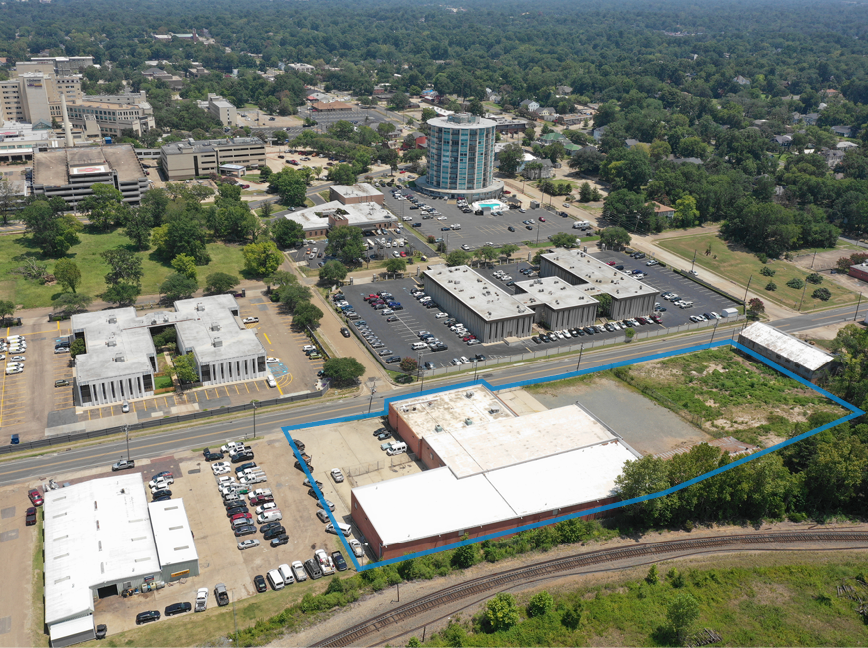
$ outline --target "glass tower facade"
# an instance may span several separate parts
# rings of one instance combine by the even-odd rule
[[[495,121],[464,113],[429,120],[430,131],[428,137],[428,168],[427,183],[434,189],[460,192],[481,190],[493,184]]]

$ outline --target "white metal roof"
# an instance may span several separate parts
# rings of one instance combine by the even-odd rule
[[[817,370],[834,360],[834,356],[822,350],[788,334],[772,326],[758,322],[754,322],[748,326],[740,333],[739,337],[748,340],[789,361],[813,371]]]
[[[139,474],[128,474],[93,480],[45,493],[45,620],[48,625],[93,612],[93,597],[91,591],[106,584],[159,573],[160,565],[151,527],[144,485]]]
[[[152,502],[148,505],[155,542],[161,567],[197,560],[198,556],[193,537],[182,499],[157,502]]]
[[[385,546],[470,529],[535,513],[549,511],[608,497],[614,494],[615,478],[621,473],[625,461],[635,460],[636,456],[617,440],[600,444],[459,479],[446,467],[354,488],[353,493]],[[412,502],[412,506],[399,506],[403,502]]]
[[[92,634],[95,631],[92,613],[84,616],[64,622],[52,624],[49,628],[49,633],[51,645],[56,645],[55,642],[68,637],[73,637],[89,630]]]

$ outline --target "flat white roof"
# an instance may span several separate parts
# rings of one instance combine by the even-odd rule
[[[557,249],[556,251],[542,255],[543,258],[564,270],[569,274],[577,278],[580,282],[575,286],[589,295],[594,296],[599,293],[607,293],[617,300],[641,294],[657,294],[657,289],[636,279],[629,275],[578,249]]]
[[[459,479],[446,467],[355,488],[353,493],[385,545],[390,545],[470,529],[535,513],[550,511],[612,496],[615,492],[615,479],[622,471],[624,463],[637,457],[616,439],[610,442]],[[412,502],[412,506],[404,506],[396,513],[396,502]]]
[[[427,432],[424,438],[440,458],[459,479],[483,472],[487,472],[536,460],[563,452],[614,440],[615,436],[598,421],[575,404],[535,413],[524,416],[490,421],[477,422],[439,433]]]
[[[553,310],[559,310],[585,306],[598,301],[584,292],[581,288],[556,277],[546,277],[517,282],[516,287],[522,291],[514,295],[515,299],[521,303],[530,307],[538,306],[544,304]]]
[[[759,322],[755,322],[743,329],[739,336],[748,340],[794,363],[813,371],[817,370],[834,360],[834,356],[822,350],[788,334],[772,326]]]
[[[403,399],[391,405],[399,411],[400,415],[419,437],[437,434],[439,425],[441,431],[459,430],[465,426],[465,419],[470,418],[478,425],[491,421],[514,417],[514,413],[500,401],[496,395],[482,385],[474,385],[467,388],[451,390],[416,398]]]
[[[330,188],[345,198],[378,196],[383,194],[370,183],[359,183],[354,185],[334,185]]]
[[[286,219],[297,222],[306,230],[329,228],[329,215],[346,218],[350,226],[361,226],[384,222],[397,221],[397,217],[386,210],[378,204],[373,202],[350,204],[344,204],[336,200],[316,206],[292,212],[281,213]]]
[[[89,630],[93,633],[95,631],[92,613],[84,616],[64,622],[52,624],[49,628],[49,633],[51,644],[61,639],[78,635]]]
[[[198,556],[193,537],[182,499],[159,502],[152,502],[148,505],[154,537],[161,567],[197,560]]]
[[[97,479],[44,493],[45,523],[45,620],[48,625],[93,612],[93,590],[107,584],[160,573],[160,565],[149,518],[147,496],[140,474],[128,474]]]
[[[449,267],[445,265],[436,265],[423,272],[425,283],[429,281],[437,284],[448,292],[486,321],[499,320],[519,316],[533,315],[533,311],[519,302],[515,298],[487,279],[467,266]]]

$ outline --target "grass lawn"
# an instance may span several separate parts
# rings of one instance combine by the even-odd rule
[[[27,236],[20,235],[0,236],[0,299],[13,300],[15,304],[24,308],[49,307],[53,299],[63,291],[59,285],[41,285],[9,272],[20,266],[25,257],[31,257],[47,264],[50,273],[57,260],[44,258]],[[81,242],[70,249],[68,257],[78,265],[82,275],[82,283],[77,292],[95,297],[106,289],[104,278],[109,269],[99,253],[120,246],[129,246],[131,241],[118,230],[106,233],[92,234],[84,231],[79,234]],[[243,267],[242,246],[213,243],[207,246],[212,259],[210,265],[198,267],[199,284],[204,284],[204,279],[209,273],[220,271],[237,275]],[[142,295],[158,295],[159,286],[172,271],[171,266],[156,258],[152,250],[140,253],[143,263]]]
[[[760,274],[763,265],[755,255],[740,250],[723,240],[716,234],[710,233],[658,241],[661,247],[682,257],[689,262],[696,251],[696,264],[733,281],[744,289],[752,275],[751,288],[764,299],[794,309],[798,308],[803,289],[794,289],[786,285],[791,278],[804,279],[809,273],[791,263],[781,260],[771,260],[765,265],[777,273],[771,278]],[[808,311],[845,305],[856,301],[857,295],[825,277],[819,286],[807,284],[801,311]],[[832,293],[831,299],[825,302],[812,298],[811,294],[818,287],[825,287]],[[777,286],[776,292],[763,289],[772,280]],[[712,255],[706,256],[705,251],[710,244]]]

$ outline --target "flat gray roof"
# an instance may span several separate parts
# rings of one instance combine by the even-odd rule
[[[531,307],[541,304],[546,304],[553,310],[560,310],[584,306],[597,301],[578,287],[556,277],[544,277],[515,283],[516,287],[525,292],[515,294],[514,298],[521,303]]]
[[[562,248],[555,251],[541,256],[582,281],[575,286],[591,296],[600,293],[608,294],[617,300],[637,295],[656,294],[657,289],[640,281],[578,249],[568,250]]]
[[[332,201],[319,205],[290,212],[279,212],[284,218],[297,222],[307,229],[322,228],[329,228],[328,216],[334,213],[345,217],[351,226],[393,221],[397,221],[397,217],[376,203],[344,204],[339,201]]]
[[[457,113],[442,117],[437,117],[430,119],[427,123],[432,126],[451,129],[469,129],[473,130],[478,129],[495,127],[498,124],[493,120],[487,119],[466,113]]]
[[[176,325],[177,333],[187,347],[192,347],[199,362],[211,363],[246,357],[265,355],[265,351],[255,332],[244,327],[238,318],[231,313],[230,309],[239,310],[233,295],[217,295],[211,297],[183,300],[174,303],[178,316],[182,318]],[[220,346],[214,346],[219,340]]]
[[[173,155],[184,154],[192,152],[197,153],[212,152],[218,149],[231,148],[235,146],[259,146],[264,148],[264,143],[257,138],[246,137],[244,138],[239,137],[226,140],[222,139],[194,141],[192,144],[187,142],[175,142],[161,147],[161,151],[167,155]]]
[[[345,185],[334,185],[330,188],[340,195],[346,198],[375,196],[384,195],[370,183],[359,183],[351,186]]]
[[[498,320],[525,315],[532,315],[533,311],[490,281],[466,266],[449,267],[445,265],[436,265],[422,273],[426,281],[430,280],[449,292],[486,321]]]
[[[112,169],[116,171],[120,182],[129,182],[138,180],[144,177],[141,165],[132,146],[126,144],[111,146],[93,146],[58,149],[34,152],[33,177],[33,185],[62,186],[69,184],[71,169],[80,169],[79,176],[86,174],[80,170],[93,167],[93,173],[103,173]]]

